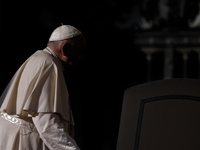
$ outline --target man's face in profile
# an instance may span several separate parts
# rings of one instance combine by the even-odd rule
[[[67,61],[65,62],[63,62],[65,67],[70,67],[78,65],[84,58],[85,45],[85,38],[84,40],[83,36],[80,36],[76,37],[70,40],[64,45],[63,50],[64,54],[67,58]]]

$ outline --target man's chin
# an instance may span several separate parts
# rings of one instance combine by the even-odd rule
[[[80,64],[80,62],[67,62],[69,63],[65,63],[63,64],[66,69],[74,69],[79,68]]]

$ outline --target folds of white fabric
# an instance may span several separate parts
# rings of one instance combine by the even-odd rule
[[[63,123],[62,123],[58,114],[52,113],[39,113],[38,115],[32,118],[35,125],[39,133],[41,138],[50,150],[80,150],[74,139],[67,133]]]
[[[69,104],[69,99],[68,90],[64,78],[62,64],[58,58],[50,54],[46,49],[42,51],[40,50],[36,52],[25,61],[15,74],[4,92],[0,99],[0,103],[2,103],[0,110],[5,112],[11,115],[18,115],[26,117],[33,116],[38,113],[43,112],[59,113],[65,120],[70,121],[73,126],[74,124],[72,113]]]

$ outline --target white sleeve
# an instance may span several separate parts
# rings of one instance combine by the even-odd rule
[[[39,113],[38,115],[32,118],[35,125],[39,133],[41,138],[50,150],[80,150],[75,141],[72,137],[68,136],[70,135],[64,131],[64,126],[59,117],[59,115],[52,113]]]

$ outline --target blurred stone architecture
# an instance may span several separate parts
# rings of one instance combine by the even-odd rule
[[[127,18],[127,21],[123,22],[118,21],[115,25],[119,28],[125,28],[130,30],[133,34],[133,43],[136,49],[142,52],[146,55],[147,67],[147,81],[159,79],[176,78],[200,78],[200,29],[200,1],[196,0],[191,1],[189,0],[179,0],[175,1],[171,0],[144,0],[139,3],[133,7],[129,14],[123,15]]]

